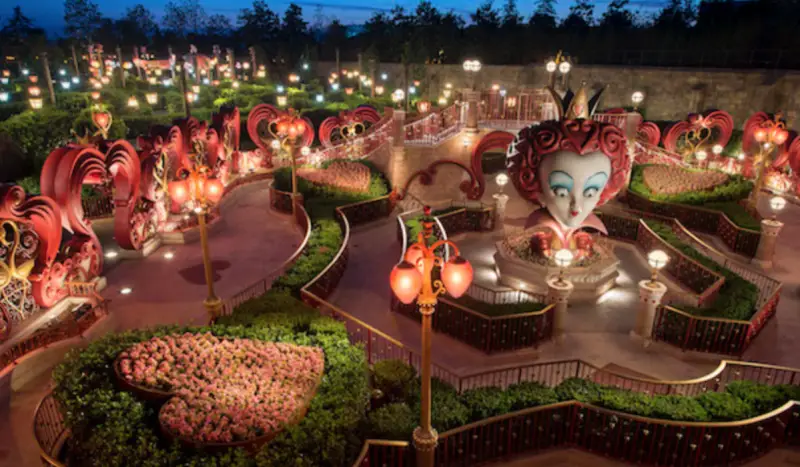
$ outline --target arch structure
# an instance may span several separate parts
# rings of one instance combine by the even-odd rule
[[[319,131],[319,139],[322,145],[327,148],[340,144],[345,144],[361,135],[370,127],[380,121],[381,117],[377,110],[373,107],[368,105],[361,105],[352,111],[346,110],[341,112],[336,116],[329,117],[320,124]]]
[[[258,168],[270,168],[274,166],[274,157],[276,153],[272,146],[273,141],[279,140],[277,127],[278,121],[294,114],[294,109],[282,110],[268,104],[259,104],[252,108],[247,120],[247,128],[248,134],[257,147],[256,151],[251,151],[243,164],[250,170],[254,170]],[[315,136],[313,123],[306,117],[301,117],[305,124],[305,129],[296,145],[301,147],[310,146],[313,142]]]
[[[662,145],[667,151],[679,154],[685,159],[690,159],[699,151],[705,151],[710,158],[713,154],[713,147],[718,145],[724,148],[730,140],[734,126],[733,119],[729,113],[719,110],[715,110],[699,114],[694,113],[689,115],[686,120],[677,122],[668,127],[662,137]]]

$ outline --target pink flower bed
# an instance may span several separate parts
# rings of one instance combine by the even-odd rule
[[[209,334],[187,334],[158,337],[136,344],[120,354],[116,361],[118,375],[129,384],[141,389],[169,392],[174,395],[160,410],[160,422],[167,432],[187,441],[208,444],[239,442],[276,434],[287,424],[296,423],[301,418],[321,379],[324,367],[324,355],[320,348],[242,339],[219,338]]]
[[[662,165],[646,166],[643,171],[643,179],[650,191],[656,194],[676,194],[691,191],[702,191],[709,190],[728,181],[729,177],[725,173],[713,171],[690,171],[679,167]]]
[[[348,161],[334,161],[324,169],[308,168],[300,168],[297,175],[313,183],[326,186],[331,186],[340,189],[349,191],[366,192],[369,188],[371,174],[369,168],[362,164]]]

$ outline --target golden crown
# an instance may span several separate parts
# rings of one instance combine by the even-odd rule
[[[593,115],[597,108],[602,94],[605,89],[605,86],[600,89],[589,99],[589,93],[586,86],[586,82],[582,82],[577,94],[570,89],[565,92],[563,96],[557,92],[554,88],[549,86],[546,88],[553,98],[556,103],[558,114],[558,119],[589,119]]]

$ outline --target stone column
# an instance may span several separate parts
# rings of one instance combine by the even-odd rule
[[[776,240],[784,224],[776,219],[765,219],[761,221],[761,235],[755,256],[751,262],[763,268],[771,268],[773,259]]]
[[[504,222],[506,206],[509,198],[509,196],[503,193],[497,193],[492,196],[495,200],[494,223],[494,230],[502,230],[504,227]]]
[[[559,281],[558,277],[553,277],[547,280],[548,290],[548,302],[554,305],[553,315],[553,329],[552,333],[553,339],[557,342],[562,341],[565,333],[565,323],[568,304],[568,299],[574,289],[574,285],[568,280]]]
[[[472,90],[466,90],[464,94],[467,107],[465,130],[470,133],[478,133],[479,109],[480,92]]]
[[[667,291],[667,287],[662,282],[647,280],[643,280],[639,282],[639,305],[637,313],[635,329],[631,331],[631,336],[643,339],[645,345],[649,345],[652,337],[652,330],[658,305],[661,303],[661,300]]]

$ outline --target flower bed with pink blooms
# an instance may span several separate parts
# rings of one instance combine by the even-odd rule
[[[299,169],[297,173],[299,177],[305,179],[314,184],[331,187],[347,191],[360,192],[365,192],[369,189],[371,178],[371,171],[366,165],[357,162],[341,161],[335,161],[322,168],[318,168],[304,167]]]
[[[711,171],[688,170],[680,167],[663,165],[651,165],[644,168],[642,172],[644,181],[650,191],[656,194],[675,194],[692,191],[705,191],[710,190],[717,186],[725,183],[729,180],[729,176],[723,172]]]
[[[172,396],[161,408],[159,418],[164,431],[185,442],[195,444],[226,444],[269,440],[287,425],[295,423],[301,419],[320,382],[324,366],[324,356],[321,349],[284,343],[262,342],[248,339],[222,338],[207,333],[199,334],[186,334],[156,337],[134,345],[120,354],[115,363],[115,370],[122,383],[138,393],[153,393],[157,397],[166,393]]]

